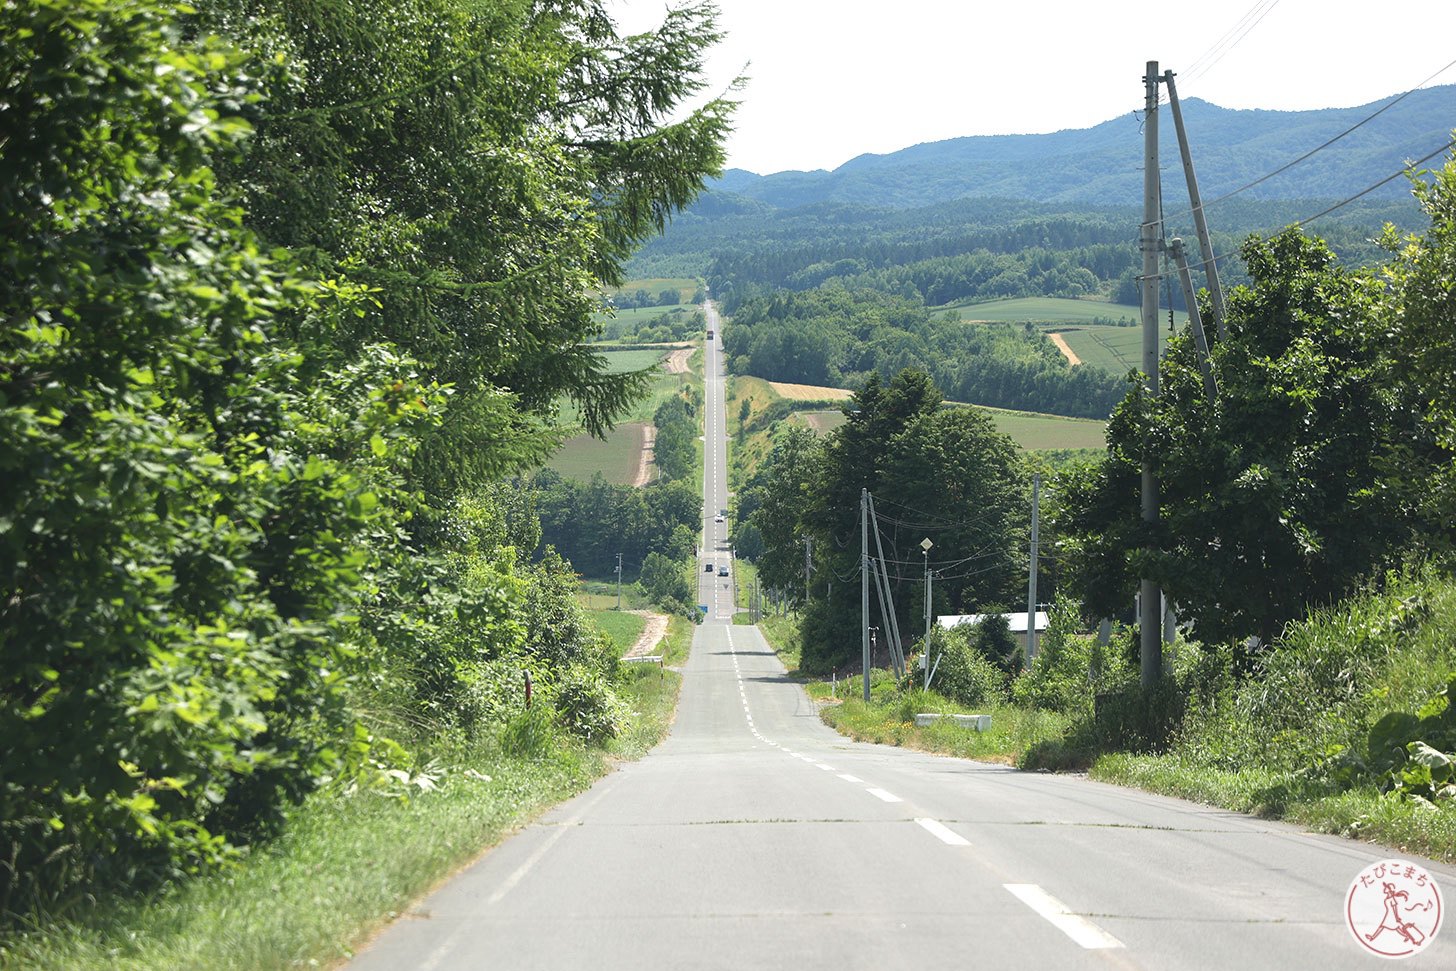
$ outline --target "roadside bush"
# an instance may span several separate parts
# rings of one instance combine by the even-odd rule
[[[1019,705],[1071,713],[1090,711],[1093,697],[1092,669],[1094,638],[1076,635],[1075,631],[1079,623],[1077,607],[1071,601],[1059,600],[1051,609],[1047,633],[1039,642],[1039,648],[1030,670],[1019,675],[1012,683],[1012,698]]]
[[[587,743],[599,743],[617,735],[624,720],[625,712],[611,685],[601,672],[579,665],[574,665],[565,671],[556,689],[556,708],[565,729]]]
[[[1002,669],[983,655],[969,642],[970,629],[961,627],[941,635],[940,646],[932,646],[932,658],[941,658],[932,683],[933,689],[964,705],[971,706],[1000,703],[1006,700],[1006,677]],[[936,636],[932,633],[932,644]]]

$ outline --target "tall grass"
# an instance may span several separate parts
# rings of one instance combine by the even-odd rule
[[[530,726],[519,726],[513,754],[493,742],[456,750],[442,758],[434,791],[419,791],[408,799],[368,794],[320,794],[298,807],[283,835],[231,869],[174,886],[154,896],[137,900],[104,899],[45,926],[33,926],[0,942],[0,968],[144,971],[173,968],[246,971],[330,965],[349,956],[374,930],[408,910],[412,902],[461,865],[555,803],[583,789],[608,769],[610,758],[637,758],[666,735],[681,679],[674,672],[639,666],[626,669],[618,689],[633,713],[625,730],[604,748],[588,748],[547,729],[544,739]]]

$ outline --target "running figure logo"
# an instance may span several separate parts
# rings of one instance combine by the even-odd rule
[[[1367,950],[1381,957],[1402,958],[1414,955],[1425,949],[1438,934],[1442,917],[1442,898],[1434,878],[1420,866],[1408,862],[1391,860],[1370,864],[1351,883],[1346,903],[1347,923],[1356,941]]]

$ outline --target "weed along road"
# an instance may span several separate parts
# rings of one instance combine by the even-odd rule
[[[1361,948],[1346,925],[1345,903],[1352,881],[1370,863],[1403,856],[1374,846],[1302,833],[1298,828],[1068,776],[1031,774],[1004,767],[848,741],[822,724],[801,686],[791,681],[755,627],[731,626],[731,592],[718,572],[729,525],[713,521],[727,504],[721,361],[715,336],[708,351],[705,547],[698,583],[710,611],[696,634],[672,734],[659,748],[548,813],[410,909],[352,962],[355,969],[1008,968],[1370,968],[1379,962]],[[1411,967],[1456,968],[1456,931],[1446,928]],[[1439,883],[1456,901],[1456,869],[1415,858]]]

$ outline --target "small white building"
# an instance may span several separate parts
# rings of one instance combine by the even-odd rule
[[[1028,614],[1024,612],[1013,612],[999,615],[1007,619],[1009,630],[1023,650],[1027,649]],[[947,615],[937,616],[936,622],[939,627],[949,630],[964,624],[977,624],[990,614],[969,614],[967,615]],[[1040,637],[1047,629],[1049,622],[1048,612],[1038,610],[1034,616],[1035,629]]]

